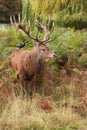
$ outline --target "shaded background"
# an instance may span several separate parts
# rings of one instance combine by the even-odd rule
[[[22,12],[22,0],[0,0],[0,23],[9,23],[9,16],[12,15],[17,15],[17,14]]]

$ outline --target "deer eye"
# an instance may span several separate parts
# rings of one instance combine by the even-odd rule
[[[42,51],[45,51],[45,49],[42,49]]]

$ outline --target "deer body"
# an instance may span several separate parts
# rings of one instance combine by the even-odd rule
[[[31,53],[34,51],[20,50],[18,50],[14,52],[11,57],[11,63],[14,70],[19,74],[26,75],[27,73],[27,76],[30,76],[34,74],[37,69],[38,64],[38,60],[40,59],[36,59],[36,58],[35,54]]]
[[[13,53],[11,56],[11,62],[12,68],[19,74],[23,74],[24,76],[27,72],[27,76],[29,76],[33,75],[39,71],[40,70],[39,67],[41,64],[45,64],[43,63],[49,59],[49,58],[53,58],[55,57],[55,53],[54,53],[47,49],[49,48],[44,45],[41,45],[41,47],[39,46],[35,47],[30,51],[21,49],[17,50],[14,52]],[[48,51],[46,52],[44,52],[44,51],[45,48],[45,51]]]
[[[51,58],[54,58],[55,57],[55,53],[50,50],[47,45],[47,43],[51,41],[52,40],[49,40],[50,31],[49,33],[47,28],[46,30],[46,27],[41,24],[43,23],[38,23],[38,26],[42,28],[45,32],[44,40],[42,41],[37,38],[38,36],[38,32],[36,38],[33,38],[30,33],[30,30],[27,31],[25,26],[20,24],[20,17],[19,20],[19,24],[15,23],[16,27],[22,30],[32,39],[37,43],[34,46],[31,51],[26,50],[22,49],[17,50],[12,53],[11,58],[11,64],[13,69],[17,72],[19,79],[19,80],[21,84],[23,89],[23,93],[25,93],[26,88],[29,92],[32,97],[32,93],[34,89],[34,85],[32,84],[34,84],[36,75],[41,71],[44,64],[44,62],[45,62]],[[11,21],[13,24],[12,18]],[[14,20],[15,22],[15,19]]]

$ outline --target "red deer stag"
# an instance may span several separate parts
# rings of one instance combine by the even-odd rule
[[[49,26],[50,22],[49,20],[46,21],[46,25],[43,25],[41,21],[40,20],[38,21],[37,19],[36,24],[36,26],[39,28],[37,34],[36,33],[36,38],[33,37],[30,32],[30,24],[28,24],[28,30],[26,27],[25,20],[20,21],[20,15],[18,15],[18,22],[16,22],[15,17],[16,16],[10,16],[10,18],[11,24],[12,24],[18,29],[20,29],[26,33],[29,37],[35,41],[35,44],[31,51],[22,49],[17,50],[12,53],[11,58],[11,62],[12,68],[17,72],[19,79],[19,83],[20,81],[22,88],[24,94],[26,89],[27,90],[28,90],[30,94],[31,97],[34,90],[34,85],[33,85],[36,75],[37,74],[38,74],[41,69],[41,67],[44,63],[46,61],[50,59],[55,57],[55,53],[51,51],[50,50],[47,45],[47,43],[53,41],[53,39],[50,39],[50,35],[52,32],[54,27],[54,23],[51,30],[49,30]],[[45,35],[44,36],[44,40],[40,40],[38,37],[39,29],[42,29],[43,30]]]

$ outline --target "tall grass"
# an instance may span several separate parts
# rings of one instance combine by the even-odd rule
[[[54,106],[52,110],[43,110],[39,108],[37,104],[40,99],[40,96],[37,96],[32,99],[32,103],[29,99],[22,99],[20,96],[16,97],[14,96],[9,99],[8,103],[0,115],[0,129],[2,130],[4,129],[9,130],[25,130],[23,129],[32,130],[60,130],[62,129],[67,130],[72,129],[70,130],[77,129],[78,129],[86,127],[84,119],[81,119],[81,118],[78,114],[74,113],[73,112],[70,106],[67,108],[56,105],[56,103],[54,103]],[[42,98],[45,99],[45,97]]]

